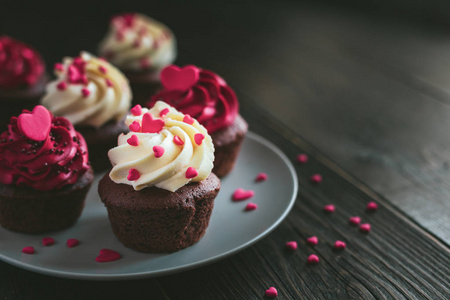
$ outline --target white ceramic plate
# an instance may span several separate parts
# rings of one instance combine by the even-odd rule
[[[196,244],[183,250],[170,254],[147,254],[139,253],[125,247],[115,238],[110,227],[106,211],[97,193],[97,183],[101,176],[97,176],[89,193],[83,214],[76,224],[69,229],[45,235],[29,235],[14,233],[0,227],[0,259],[15,266],[44,274],[69,278],[97,280],[109,280],[130,279],[154,276],[177,272],[207,264],[235,253],[251,245],[272,231],[286,216],[292,207],[297,194],[297,178],[292,164],[278,148],[264,138],[250,132],[245,139],[237,164],[232,173],[222,180],[222,188],[217,198],[208,229],[204,237]],[[105,263],[98,263],[94,260],[102,247],[118,251],[122,256],[121,260]],[[231,195],[238,187],[255,190],[255,196],[249,200],[238,202],[232,202]],[[54,237],[56,244],[44,248],[41,241],[44,236]],[[81,244],[73,248],[68,248],[65,244],[68,238],[78,238]],[[255,178],[260,171],[268,174],[268,181],[256,183]],[[259,205],[257,210],[246,212],[243,207],[250,201]],[[20,251],[26,246],[33,246],[36,251],[33,255],[24,254]]]

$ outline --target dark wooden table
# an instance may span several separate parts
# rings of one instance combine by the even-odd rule
[[[105,32],[110,15],[124,11],[140,11],[168,24],[177,35],[179,46],[178,65],[192,63],[219,72],[235,89],[241,102],[241,111],[253,131],[269,139],[294,161],[297,154],[306,152],[310,158],[305,165],[295,164],[300,186],[295,206],[285,221],[266,238],[236,255],[204,267],[164,277],[129,281],[104,282],[72,280],[40,275],[0,262],[0,299],[262,299],[267,288],[274,285],[279,291],[278,299],[450,299],[450,31],[445,16],[449,5],[439,1],[430,1],[434,6],[430,8],[419,1],[396,1],[393,6],[377,8],[374,0],[353,6],[324,3],[318,4],[282,1],[252,1],[237,4],[213,1],[127,4],[72,3],[47,8],[37,1],[34,6],[2,5],[0,12],[0,31],[35,45],[44,55],[50,66],[65,55],[76,55],[81,49],[95,52],[97,43]],[[372,225],[372,232],[363,234],[348,224],[348,217],[357,214]],[[291,240],[299,241],[299,249],[294,252],[285,251],[284,244]],[[364,210],[369,201],[376,201],[381,208],[373,214]],[[311,184],[309,178],[314,173],[321,173],[325,181],[318,185]],[[334,240],[344,240],[348,246],[344,251],[333,251]],[[306,261],[311,252],[319,256],[320,264],[307,266]],[[321,207],[332,202],[338,208],[334,214],[325,214]],[[307,246],[305,239],[316,234],[320,240],[316,247]]]

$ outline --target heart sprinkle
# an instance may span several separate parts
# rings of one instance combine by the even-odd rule
[[[141,127],[138,121],[134,121],[131,125],[130,123],[129,129],[133,132],[139,132]]]
[[[129,181],[134,181],[139,179],[140,178],[140,174],[139,171],[133,168],[129,170],[129,176],[128,174],[127,178]]]
[[[318,244],[318,238],[316,236],[312,236],[312,237],[307,238],[307,242],[308,244],[313,246]]]
[[[376,211],[378,208],[378,204],[372,201],[368,203],[367,204],[366,209],[369,211]]]
[[[150,113],[146,113],[143,115],[142,122],[142,132],[145,133],[157,133],[161,131],[164,126],[164,121],[160,119],[154,119],[152,115]]]
[[[51,127],[51,113],[43,106],[37,105],[31,113],[24,112],[18,116],[17,123],[18,127],[22,134],[32,140],[37,141],[42,141],[46,140],[49,135]]]
[[[274,298],[278,296],[278,293],[276,289],[277,288],[271,287],[265,291],[265,296],[267,297]]]
[[[174,65],[170,65],[162,70],[160,77],[161,82],[165,89],[170,90],[187,91],[196,84],[199,79],[199,75],[200,71],[197,67],[191,65],[180,68]]]
[[[317,255],[313,254],[311,254],[308,258],[307,260],[308,264],[315,264],[319,263],[319,257]]]
[[[191,125],[194,123],[194,119],[188,114],[186,114],[183,119],[183,123],[184,122]]]
[[[298,246],[296,241],[290,241],[285,244],[286,249],[291,250],[295,250],[299,247]]]
[[[142,113],[142,109],[141,105],[137,104],[139,105],[134,106],[130,111],[134,116],[140,116]]]
[[[103,263],[101,262],[111,262],[117,260],[121,258],[121,256],[118,252],[108,249],[101,249],[99,253],[99,257],[98,255],[95,260],[97,262]]]
[[[308,156],[305,154],[298,154],[296,158],[296,161],[301,164],[303,164],[307,162],[308,160]]]
[[[85,88],[82,89],[82,94],[84,98],[87,98],[90,94],[90,93],[89,89]]]
[[[54,245],[55,241],[53,238],[49,237],[44,237],[42,240],[42,244],[45,246],[49,246]]]
[[[177,145],[184,145],[184,141],[177,135],[175,135],[173,139],[173,142]]]
[[[156,158],[160,158],[164,154],[165,150],[162,146],[157,146],[159,145],[152,147],[155,156]]]
[[[169,111],[169,110],[170,109],[167,108],[163,109],[160,113],[160,117],[164,117]]]
[[[112,81],[106,78],[105,81],[106,85],[109,87],[113,87],[113,85]]]
[[[337,240],[334,245],[334,248],[337,250],[342,250],[346,248],[346,243],[342,241],[338,240]]]
[[[359,225],[361,222],[361,218],[358,216],[354,216],[349,218],[349,223],[352,225]]]
[[[62,81],[63,82],[58,83],[56,87],[57,87],[58,90],[62,91],[66,89],[67,87],[67,86],[66,82]]]
[[[132,146],[138,146],[139,144],[139,140],[137,136],[133,134],[130,138],[127,139],[127,143]]]
[[[368,233],[371,229],[371,225],[368,223],[363,223],[365,224],[361,224],[359,228],[361,232]]]
[[[266,173],[259,173],[255,179],[256,182],[260,182],[265,181],[269,178],[268,177]]]
[[[250,202],[245,206],[245,211],[252,211],[257,209],[258,207],[258,205],[254,203]]]
[[[63,64],[59,63],[56,63],[54,66],[54,70],[60,72],[61,72],[65,69],[64,68]]]
[[[319,174],[315,174],[310,177],[310,181],[315,184],[321,183],[323,180],[322,176]]]
[[[201,145],[203,140],[205,137],[205,135],[200,133],[196,133],[194,136],[194,140],[197,145]]]
[[[334,213],[335,211],[335,206],[331,204],[327,205],[326,204],[323,208],[324,211],[328,213]]]
[[[99,68],[98,68],[101,73],[106,74],[107,73],[107,69],[103,66],[99,66]]]
[[[35,251],[34,247],[30,246],[26,247],[25,246],[22,250],[22,253],[29,254],[34,254],[35,252]]]
[[[189,179],[194,178],[198,176],[198,172],[195,168],[191,167],[190,167],[186,170],[185,177]]]
[[[72,248],[77,246],[78,244],[79,246],[79,240],[77,239],[68,239],[66,243],[67,247]]]
[[[250,190],[247,191],[241,188],[239,188],[235,190],[232,196],[233,201],[241,201],[246,200],[251,198],[255,195],[254,191]]]

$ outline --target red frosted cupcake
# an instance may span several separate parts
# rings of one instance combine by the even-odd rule
[[[60,117],[54,117],[44,106],[36,106],[32,112],[26,110],[17,117],[12,117],[8,129],[0,135],[0,223],[4,228],[14,231],[25,233],[38,233],[66,228],[74,223],[80,215],[84,206],[84,201],[93,179],[93,173],[88,161],[87,147],[83,137],[78,133],[67,119]]]
[[[151,101],[146,104],[151,108],[155,102],[161,100],[173,106],[183,113],[188,114],[198,120],[207,130],[212,137],[215,149],[215,158],[213,171],[217,176],[222,177],[228,174],[232,169],[236,161],[244,138],[248,130],[248,126],[244,119],[239,115],[239,109],[237,97],[234,92],[220,76],[210,71],[202,69],[192,65],[181,68],[173,65],[164,69],[161,73],[161,81],[164,87],[158,93],[151,97]]]
[[[47,77],[45,73],[45,65],[40,55],[36,50],[21,42],[6,36],[0,36],[0,126],[6,125],[12,115],[18,115],[24,109],[32,109],[39,101],[45,90],[45,85],[47,81]]]

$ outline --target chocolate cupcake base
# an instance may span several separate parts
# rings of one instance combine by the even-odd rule
[[[192,245],[200,240],[208,226],[215,199],[220,189],[220,180],[212,172],[208,178],[200,182],[186,185],[173,192],[154,187],[145,188],[136,192],[131,185],[113,183],[107,173],[101,180],[98,188],[100,196],[107,209],[110,222],[115,235],[125,246],[140,252],[153,253],[168,253],[177,251]]]
[[[248,125],[242,117],[238,114],[233,124],[225,128],[211,134],[215,149],[214,155],[215,156],[213,172],[219,177],[223,177],[232,171],[236,161],[245,136],[248,130]]]
[[[94,178],[92,169],[89,169],[78,181],[77,183],[57,190],[47,191],[38,191],[29,187],[18,187],[14,185],[8,185],[0,184],[0,222],[1,226],[9,230],[22,233],[35,234],[58,230],[66,228],[74,224],[81,214],[84,207],[85,198]]]
[[[138,104],[146,108],[146,104],[150,99],[150,97],[158,91],[162,86],[159,80],[159,75],[160,71],[146,71],[136,72],[124,71],[124,75],[128,78],[133,95],[132,102],[134,106]]]

